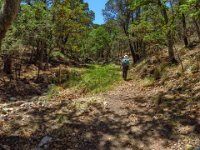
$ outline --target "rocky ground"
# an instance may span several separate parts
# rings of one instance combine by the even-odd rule
[[[177,150],[181,150],[191,146],[197,148],[200,144],[200,105],[199,101],[200,79],[193,81],[187,78],[182,86],[178,81],[176,86],[169,88],[158,84],[150,87],[144,87],[134,80],[127,82],[111,91],[102,94],[70,100],[66,98],[52,101],[48,101],[43,97],[36,97],[21,101],[14,101],[5,104],[1,104],[0,127],[0,143],[2,149],[24,150],[55,149],[78,149],[82,150],[107,149],[137,149],[146,150],[153,149],[158,150],[162,149]],[[189,87],[191,82],[195,82],[193,87]]]

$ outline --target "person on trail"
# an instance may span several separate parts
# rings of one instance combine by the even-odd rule
[[[128,55],[125,55],[123,59],[122,60],[122,75],[124,80],[127,80],[127,76],[129,67],[129,59]]]

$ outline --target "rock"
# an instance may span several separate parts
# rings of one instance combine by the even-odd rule
[[[20,105],[21,110],[24,111],[28,110],[29,109],[33,106],[33,102],[28,102],[30,103],[25,103]]]
[[[174,97],[176,96],[167,94],[163,96],[165,98],[163,99],[170,100],[174,100],[176,98]]]
[[[46,136],[44,137],[43,137],[38,146],[39,147],[41,147],[51,142],[52,141],[52,137]]]
[[[103,103],[104,107],[105,108],[106,108],[108,104],[105,100]]]
[[[10,97],[10,101],[15,101],[18,100],[14,97]]]
[[[12,108],[3,108],[2,110],[6,112],[13,112],[14,109]]]
[[[0,120],[6,120],[7,119],[7,115],[0,114]]]
[[[188,144],[185,146],[186,150],[194,150],[194,147],[192,145]]]

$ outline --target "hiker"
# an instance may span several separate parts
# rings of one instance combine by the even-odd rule
[[[126,54],[122,60],[122,65],[123,79],[126,80],[127,78],[127,77],[129,66],[129,59],[128,55],[127,56]]]

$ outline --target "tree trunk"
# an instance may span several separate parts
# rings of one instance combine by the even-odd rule
[[[2,11],[0,13],[0,44],[1,46],[1,42],[3,38],[4,38],[7,31],[11,25],[12,21],[15,19],[19,9],[19,7],[21,0],[5,0],[4,4],[3,5]]]
[[[181,17],[183,29],[182,37],[186,48],[187,46],[188,48],[189,41],[188,43],[187,34],[187,27],[186,22],[185,15],[183,12]],[[179,7],[181,7],[182,3],[182,1],[179,1]]]
[[[200,40],[200,28],[196,19],[193,19],[193,20],[196,30],[199,40]]]
[[[173,46],[174,44],[173,39],[173,35],[171,31],[171,29],[168,29],[166,37],[167,39],[168,51],[169,59],[170,63],[177,63],[177,60],[175,58]],[[164,18],[166,26],[169,22],[169,19],[167,13],[167,11],[163,5],[161,1],[162,0],[158,0],[158,5],[161,9],[161,12]]]
[[[133,60],[134,64],[135,63],[138,61],[137,56],[135,52],[134,48],[129,37],[129,34],[127,30],[125,25],[124,24],[123,29],[126,36],[127,36],[130,49]]]
[[[186,15],[182,14],[182,18],[183,30],[183,38],[185,46],[186,47],[188,47],[188,43],[189,45],[187,37],[187,32],[186,23],[185,16]]]
[[[3,64],[4,64],[3,68],[3,72],[9,75],[10,74],[12,74],[12,67],[11,69],[12,64],[12,60],[10,55],[9,54],[5,54],[3,57]]]
[[[174,46],[173,37],[171,31],[168,31],[167,36],[168,51],[169,58],[169,62],[172,63],[177,63],[177,60],[175,58],[173,46]]]
[[[132,59],[133,57],[133,61],[135,64],[138,60],[138,58],[135,52],[134,47],[133,47],[131,42],[129,38],[129,46],[131,51]]]

